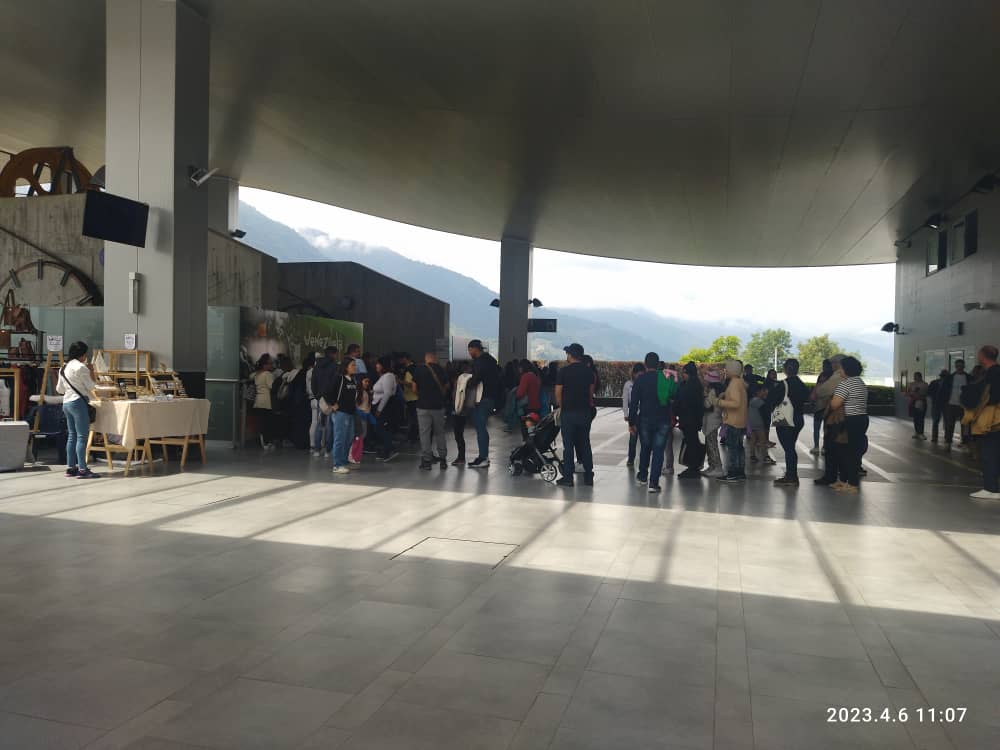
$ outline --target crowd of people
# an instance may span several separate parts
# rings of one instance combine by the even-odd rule
[[[593,452],[589,437],[601,381],[592,358],[576,343],[565,347],[566,362],[541,368],[526,358],[501,366],[477,339],[468,346],[468,360],[442,365],[434,353],[426,353],[418,364],[405,352],[374,359],[352,344],[343,355],[335,348],[307,356],[298,368],[283,355],[260,357],[247,396],[265,450],[276,450],[286,442],[332,460],[333,474],[344,475],[368,453],[383,463],[395,459],[399,441],[420,442],[420,469],[448,468],[447,423],[458,453],[449,465],[481,469],[490,467],[489,418],[495,413],[503,418],[505,432],[522,432],[556,409],[563,447],[558,485],[574,486],[579,463],[584,484],[593,485]],[[727,361],[723,369],[704,369],[692,362],[679,367],[666,364],[653,351],[633,367],[622,394],[622,408],[629,431],[627,465],[636,469],[635,479],[651,493],[661,492],[661,477],[674,474],[675,459],[684,466],[677,479],[713,478],[730,485],[747,480],[747,464],[775,465],[770,449],[780,445],[784,455],[784,471],[773,483],[781,487],[799,486],[797,443],[807,415],[812,417],[812,454],[824,456],[823,475],[813,482],[844,494],[857,494],[865,471],[863,458],[868,449],[868,392],[858,358],[838,354],[825,361],[814,386],[806,385],[799,376],[799,362],[791,357],[783,363],[783,378],[772,368],[762,377],[737,360]],[[983,387],[999,377],[993,347],[982,347],[976,368],[967,375],[962,362],[927,384],[918,372],[905,391],[910,400],[916,439],[924,439],[925,413],[932,409],[932,441],[938,442],[938,424],[944,419],[944,444],[951,446],[954,431],[982,457],[986,493],[999,493],[1000,447],[992,429],[983,430],[979,412],[1000,402],[1000,382],[980,405]],[[465,434],[469,422],[475,429],[475,455],[467,456]],[[675,451],[675,432],[680,432],[680,449]]]

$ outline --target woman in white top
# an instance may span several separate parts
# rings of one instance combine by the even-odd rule
[[[629,411],[634,383],[637,378],[646,371],[644,365],[637,363],[632,366],[630,379],[624,384],[622,398],[624,420],[627,428],[629,420]],[[627,467],[633,467],[635,461],[637,449],[638,433],[633,434],[630,433],[628,446],[627,463]]]
[[[382,442],[381,451],[375,460],[390,461],[398,454],[393,448],[392,433],[395,426],[388,424],[390,415],[383,413],[397,393],[398,383],[391,366],[391,362],[388,357],[377,360],[376,365],[376,371],[378,377],[374,384],[372,396],[371,411],[375,418],[374,427],[377,439]]]
[[[87,364],[88,345],[83,342],[74,342],[69,349],[69,359],[60,372],[56,390],[63,395],[63,409],[68,428],[66,476],[81,479],[91,479],[100,476],[90,471],[87,465],[86,445],[90,428],[89,403],[95,387],[91,365]]]

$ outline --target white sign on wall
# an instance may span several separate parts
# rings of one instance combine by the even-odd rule
[[[46,351],[50,353],[62,353],[63,349],[63,336],[59,335],[46,335]]]
[[[137,337],[136,333],[124,333],[124,349],[130,351],[134,351],[136,348],[136,341]]]

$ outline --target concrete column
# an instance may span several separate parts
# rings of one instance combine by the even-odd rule
[[[501,242],[501,257],[498,360],[502,367],[508,361],[527,357],[527,324],[532,309],[528,302],[532,297],[532,281],[533,247],[530,242],[520,239],[504,237]]]
[[[208,222],[209,228],[222,234],[229,236],[234,230],[238,229],[239,183],[233,179],[222,177],[214,177],[205,184],[208,194]]]
[[[138,349],[153,351],[155,366],[163,363],[182,374],[190,395],[202,394],[207,366],[206,303],[208,204],[207,184],[196,188],[189,179],[189,168],[208,168],[209,83],[209,28],[204,19],[180,0],[107,0],[106,154],[107,191],[150,204],[150,216],[145,249],[105,243],[105,348],[122,348],[124,333],[136,332]],[[137,312],[129,309],[130,273],[138,273],[140,290]]]

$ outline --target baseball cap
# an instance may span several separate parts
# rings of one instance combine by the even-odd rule
[[[564,351],[573,357],[577,359],[582,359],[585,353],[584,349],[582,345],[578,343],[573,343],[565,347],[564,346]]]

